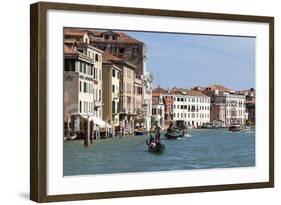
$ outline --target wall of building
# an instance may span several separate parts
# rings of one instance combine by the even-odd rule
[[[79,85],[79,74],[76,72],[72,72],[66,71],[68,72],[64,72],[64,107],[63,105],[64,111],[64,115],[70,115],[74,113],[78,113],[79,112],[78,97],[79,89],[78,91]]]
[[[174,121],[183,121],[185,125],[197,127],[202,125],[205,123],[210,121],[210,98],[206,96],[207,97],[201,96],[194,96],[178,95],[174,95]]]

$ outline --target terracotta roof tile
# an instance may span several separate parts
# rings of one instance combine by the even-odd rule
[[[82,36],[88,33],[87,31],[81,29],[69,28],[65,28],[64,31],[64,35],[78,36]]]
[[[212,90],[227,91],[232,91],[230,89],[225,87],[226,86],[220,85],[214,84],[216,85],[212,85],[205,88],[205,90]]]
[[[64,44],[64,54],[79,54],[79,52]]]
[[[123,60],[113,55],[108,52],[104,52],[102,55],[103,59],[103,62],[108,61],[106,62],[111,61],[123,61]]]
[[[121,43],[138,44],[142,44],[144,43],[128,35],[124,32],[114,31],[106,30],[102,30],[86,29],[88,30],[83,30],[86,31],[90,32],[93,36],[98,37],[102,37],[103,33],[111,32],[117,34],[119,36],[118,41],[116,40],[103,40],[103,42],[117,42]],[[99,41],[98,39],[95,41]]]
[[[160,87],[158,87],[152,90],[153,95],[154,94],[159,93],[161,94],[162,93],[167,93],[167,90],[164,89]]]

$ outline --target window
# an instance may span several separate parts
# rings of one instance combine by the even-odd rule
[[[96,78],[96,68],[94,66],[93,77],[95,80]]]
[[[99,80],[102,80],[102,73],[100,69],[99,72]]]
[[[99,57],[98,54],[95,54],[95,61],[99,61]]]
[[[111,48],[111,52],[114,54],[118,53],[117,52],[117,47],[116,46],[112,46]]]
[[[84,68],[83,73],[87,74],[86,73],[86,65],[87,64],[83,63],[83,70]]]
[[[107,40],[109,40],[109,35],[105,34],[107,35],[104,35],[104,39]]]
[[[82,113],[82,101],[79,101],[79,112]]]
[[[116,76],[115,71],[115,69],[112,69],[112,77],[115,77]]]
[[[115,85],[112,85],[112,91],[114,94],[115,90]]]
[[[80,63],[80,71],[82,74],[83,70],[83,64],[85,63],[81,62]]]
[[[115,101],[112,101],[112,113],[117,113],[116,110]]]
[[[125,48],[119,48],[120,55],[121,53],[122,55],[125,51]]]
[[[101,101],[101,90],[99,90],[99,101]]]
[[[87,91],[87,84],[88,83],[84,82],[84,93],[88,92]]]
[[[90,65],[90,75],[93,75],[93,67],[94,66]]]

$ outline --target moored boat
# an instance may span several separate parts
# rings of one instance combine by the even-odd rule
[[[242,129],[242,127],[238,124],[232,124],[234,125],[230,125],[228,129],[230,131],[235,132],[243,130]]]

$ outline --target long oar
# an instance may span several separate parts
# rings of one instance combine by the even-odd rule
[[[136,145],[132,148],[131,149],[131,150],[134,149],[140,145],[146,142],[147,139],[146,139],[140,143]]]

